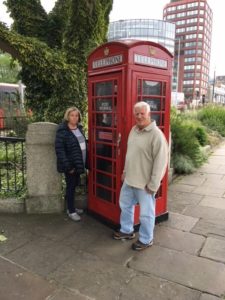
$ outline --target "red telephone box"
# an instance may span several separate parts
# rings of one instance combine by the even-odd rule
[[[133,106],[138,101],[147,101],[151,107],[151,118],[155,120],[157,124],[165,135],[168,142],[169,141],[170,119],[171,82],[172,68],[172,55],[167,49],[160,45],[153,42],[132,40],[110,42],[105,44],[92,51],[88,59],[88,102],[89,124],[89,157],[90,161],[88,210],[114,225],[119,225],[120,218],[119,195],[122,183],[121,176],[124,166],[128,134],[135,123],[133,113]],[[167,180],[168,176],[167,172],[163,179],[159,190],[157,194],[156,209],[156,217],[157,221],[168,218],[167,205]],[[139,206],[137,205],[135,211],[135,225],[139,224]]]

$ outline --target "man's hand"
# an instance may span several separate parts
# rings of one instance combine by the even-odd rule
[[[155,192],[150,190],[147,186],[146,184],[145,189],[148,194],[149,194],[153,195]]]
[[[75,170],[76,169],[73,169],[69,171],[69,174],[74,174]]]

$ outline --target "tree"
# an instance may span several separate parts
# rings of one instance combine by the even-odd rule
[[[18,82],[19,78],[20,66],[16,60],[13,60],[11,56],[7,54],[4,54],[0,52],[0,82],[10,83],[14,83]]]
[[[27,106],[32,109],[37,120],[45,120],[57,122],[61,120],[66,107],[74,105],[78,106],[84,113],[86,109],[86,64],[87,56],[91,50],[106,41],[106,37],[109,20],[109,14],[112,8],[112,0],[57,0],[53,9],[48,15],[41,5],[40,0],[19,0],[6,0],[5,3],[14,21],[12,28],[8,29],[3,23],[0,23],[0,49],[11,54],[16,59],[18,59],[22,67],[21,75],[22,79],[26,86],[26,90]]]

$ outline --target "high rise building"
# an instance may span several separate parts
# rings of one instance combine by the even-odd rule
[[[171,0],[170,3],[165,6],[163,14],[164,16],[164,20],[169,21],[176,24],[175,50],[174,65],[173,90],[180,92],[184,92],[185,98],[190,100],[195,99],[203,99],[207,93],[209,76],[211,45],[212,21],[212,11],[207,2],[207,0]]]

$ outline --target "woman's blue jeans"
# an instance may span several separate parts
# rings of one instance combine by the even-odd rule
[[[74,200],[75,194],[75,190],[76,188],[79,184],[79,175],[78,175],[75,173],[71,174],[69,173],[65,173],[66,189],[65,198],[67,205],[67,210],[68,210],[70,214],[75,212]]]
[[[139,239],[142,243],[147,244],[153,240],[153,234],[155,223],[155,198],[153,194],[148,194],[145,190],[132,187],[128,185],[124,182],[120,194],[119,204],[121,209],[120,224],[121,226],[120,231],[128,234],[134,231],[134,227],[133,229],[134,223],[134,205],[139,203],[140,207],[140,222],[139,235]]]

